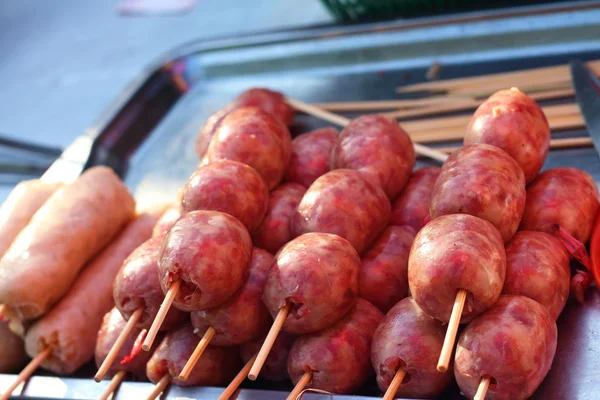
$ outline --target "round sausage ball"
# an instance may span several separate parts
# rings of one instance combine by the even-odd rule
[[[469,324],[460,336],[455,354],[454,375],[462,393],[470,399],[474,396],[482,378],[491,378],[491,384],[486,395],[486,399],[503,399],[512,400],[529,398],[540,384],[550,369],[555,354],[557,343],[557,328],[554,320],[545,307],[525,296],[506,295],[501,297],[493,307]]]
[[[398,196],[409,180],[415,161],[415,154],[412,142],[407,133],[401,128],[397,122],[381,115],[365,115],[352,120],[343,130],[332,152],[332,169],[352,169],[361,171],[368,180],[382,188],[391,201]]]
[[[267,211],[269,199],[269,191],[261,177],[253,168],[239,162],[228,160],[222,160],[200,166],[189,179],[184,188],[182,200],[182,213],[198,210],[209,210],[220,211],[233,216],[243,223],[249,232],[255,231],[262,221]]]
[[[380,389],[385,392],[391,383],[398,370],[402,368],[406,373],[401,385],[395,395],[399,397],[414,398],[436,398],[447,388],[452,380],[452,373],[451,369],[441,373],[437,371],[436,367],[447,329],[440,322],[424,313],[415,302],[411,296],[402,300],[392,307],[375,331],[371,351],[371,359],[373,368],[377,375],[377,383]]]
[[[291,349],[288,356],[288,372],[295,385],[306,372],[312,372],[311,387],[339,394],[353,393],[362,387],[373,374],[369,360],[372,339],[375,331],[383,316],[381,312],[367,301],[359,298],[353,308],[340,320],[330,327],[320,332],[298,337]]]
[[[530,183],[538,174],[547,156],[550,146],[550,129],[546,117],[536,101],[516,88],[512,88],[508,90],[502,90],[495,93],[479,106],[468,125],[464,140],[465,145],[484,143],[499,147],[510,155],[517,162],[524,172],[526,182]]]
[[[287,168],[291,154],[291,136],[287,127],[281,122],[263,110],[253,107],[236,108],[224,117],[216,130],[207,150],[203,163],[208,163],[220,160],[232,160],[246,164],[254,168],[261,176],[269,189],[275,188],[281,180]]]
[[[270,315],[261,299],[267,274],[273,260],[273,256],[262,249],[254,248],[249,267],[249,276],[235,295],[219,306],[191,313],[191,322],[198,333],[202,336],[209,327],[214,328],[216,332],[210,341],[210,345],[221,346],[227,346],[238,345],[255,339],[268,331],[272,323]]]
[[[173,282],[180,280],[181,284],[173,302],[174,306],[184,311],[197,311],[218,306],[230,298],[242,285],[247,275],[253,247],[250,236],[242,223],[230,215],[215,211],[193,211],[180,218],[170,230],[163,242],[158,265],[158,272],[162,289],[165,294]]]
[[[284,306],[289,306],[289,313],[281,330],[295,334],[303,334],[318,331],[331,325],[343,316],[355,303],[358,292],[358,276],[360,268],[360,258],[350,243],[339,236],[325,233],[309,233],[298,237],[287,244],[279,251],[268,273],[263,293],[263,301],[274,319]]]
[[[555,168],[542,172],[527,189],[527,199],[520,229],[553,233],[556,225],[560,226],[578,241],[586,243],[590,236],[595,216],[599,208],[598,189],[593,178],[587,173],[575,168]]]
[[[351,243],[359,254],[371,245],[388,223],[391,211],[391,206],[383,191],[377,186],[364,179],[360,172],[344,169],[330,171],[316,180],[306,192],[295,212],[292,223],[292,230],[295,236],[310,232],[319,232],[332,233],[342,237]]]
[[[462,324],[469,321],[486,310],[494,304],[500,295],[504,284],[506,269],[506,256],[502,239],[497,229],[490,223],[482,219],[466,214],[453,214],[437,218],[428,223],[416,236],[411,249],[408,266],[408,276],[410,292],[420,308],[429,315],[443,322],[448,322],[457,293],[460,289],[468,291],[461,319]]]
[[[525,206],[526,194],[524,174],[519,165],[505,152],[497,147],[485,144],[476,144],[463,147],[452,153],[444,163],[440,174],[434,187],[430,207],[430,215],[432,219],[448,214],[461,213],[470,214],[484,219],[490,222],[498,229],[505,243],[509,241],[516,232],[522,217]]]

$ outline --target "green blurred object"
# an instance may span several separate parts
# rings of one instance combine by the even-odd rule
[[[532,0],[417,0],[321,0],[338,22],[344,23],[382,20],[403,17],[414,17],[443,14],[464,11],[470,11],[494,8],[504,8],[508,6],[512,6],[555,2],[558,0],[541,2]]]

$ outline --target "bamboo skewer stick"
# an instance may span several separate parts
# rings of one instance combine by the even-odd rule
[[[297,400],[297,399],[308,383],[311,381],[312,377],[312,373],[310,372],[305,372],[304,374],[287,397],[287,400]]]
[[[178,379],[182,381],[186,381],[195,366],[200,358],[207,347],[210,341],[216,332],[213,327],[209,327],[206,331],[201,339],[178,377]]]
[[[125,377],[126,373],[124,370],[121,370],[114,375],[109,384],[98,398],[97,400],[108,400],[108,399],[114,391],[115,392],[119,385],[121,384]]]
[[[472,99],[467,97],[449,96],[432,96],[424,98],[410,99],[385,100],[365,101],[334,102],[322,103],[315,103],[311,105],[328,111],[337,112],[353,112],[368,111],[404,109],[427,107],[428,106],[452,103],[461,102],[469,103]]]
[[[121,350],[125,342],[140,319],[143,314],[143,309],[141,308],[135,311],[130,317],[126,324],[114,343],[108,354],[99,368],[94,378],[95,382],[100,382],[103,378],[114,362],[117,356]]]
[[[592,138],[587,137],[580,137],[576,138],[552,139],[550,142],[550,149],[564,149],[568,148],[589,147],[593,146]],[[449,154],[460,148],[462,146],[447,146],[435,148],[445,153]]]
[[[561,78],[570,74],[568,65],[555,66],[516,71],[503,73],[491,74],[481,76],[426,82],[397,88],[398,92],[404,93],[424,91],[445,91],[463,87],[480,87],[485,85],[490,82],[511,82],[512,87],[520,82],[529,83],[531,78],[551,76]],[[600,59],[586,63],[589,68],[593,69],[596,73],[600,66]]]
[[[52,352],[52,348],[46,348],[44,351],[35,356],[19,374],[15,380],[6,390],[0,398],[0,400],[8,400],[11,396],[15,389],[21,384],[30,378],[30,377],[41,364],[42,362],[50,356]]]
[[[164,376],[163,376],[160,381],[156,384],[154,388],[147,398],[147,400],[154,400],[166,389],[170,382],[168,374]]]
[[[308,114],[318,117],[322,119],[339,125],[344,127],[349,124],[350,120],[342,116],[337,115],[308,104],[288,98],[287,100],[288,104],[297,110],[305,112]],[[414,142],[413,145],[416,153],[439,161],[444,162],[447,157],[447,155]]]
[[[394,399],[399,388],[406,375],[406,371],[400,367],[396,373],[390,385],[383,396],[383,400],[392,400]]]
[[[454,346],[459,325],[467,295],[467,291],[460,289],[457,293],[455,301],[452,310],[441,352],[438,362],[437,369],[440,372],[445,372],[448,368]]]
[[[236,376],[219,397],[218,400],[228,400],[235,392],[239,387],[244,380],[246,379],[249,372],[256,359],[257,355],[254,355],[245,365]]]
[[[156,316],[149,330],[142,346],[143,351],[149,351],[168,312],[179,290],[181,283],[181,279],[171,283],[171,285],[168,290]]]
[[[259,351],[248,375],[248,378],[253,381],[256,379],[261,370],[272,347],[289,313],[289,304],[280,309]]]
[[[481,379],[481,380],[476,393],[474,397],[474,400],[484,400],[488,390],[491,381],[491,377],[485,377]]]

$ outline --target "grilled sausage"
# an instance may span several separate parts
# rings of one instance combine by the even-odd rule
[[[285,181],[297,183],[305,187],[309,187],[316,179],[330,170],[330,156],[339,134],[335,128],[329,127],[319,129],[297,136],[292,142],[292,153],[290,162],[285,175]]]

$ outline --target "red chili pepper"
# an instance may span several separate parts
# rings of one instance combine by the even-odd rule
[[[600,287],[600,213],[598,213],[595,220],[594,227],[592,231],[590,243],[591,269],[593,275],[597,285]]]
[[[132,361],[140,352],[147,333],[147,329],[143,329],[135,340],[134,345],[129,355],[123,358],[123,360],[119,364],[124,365]]]

